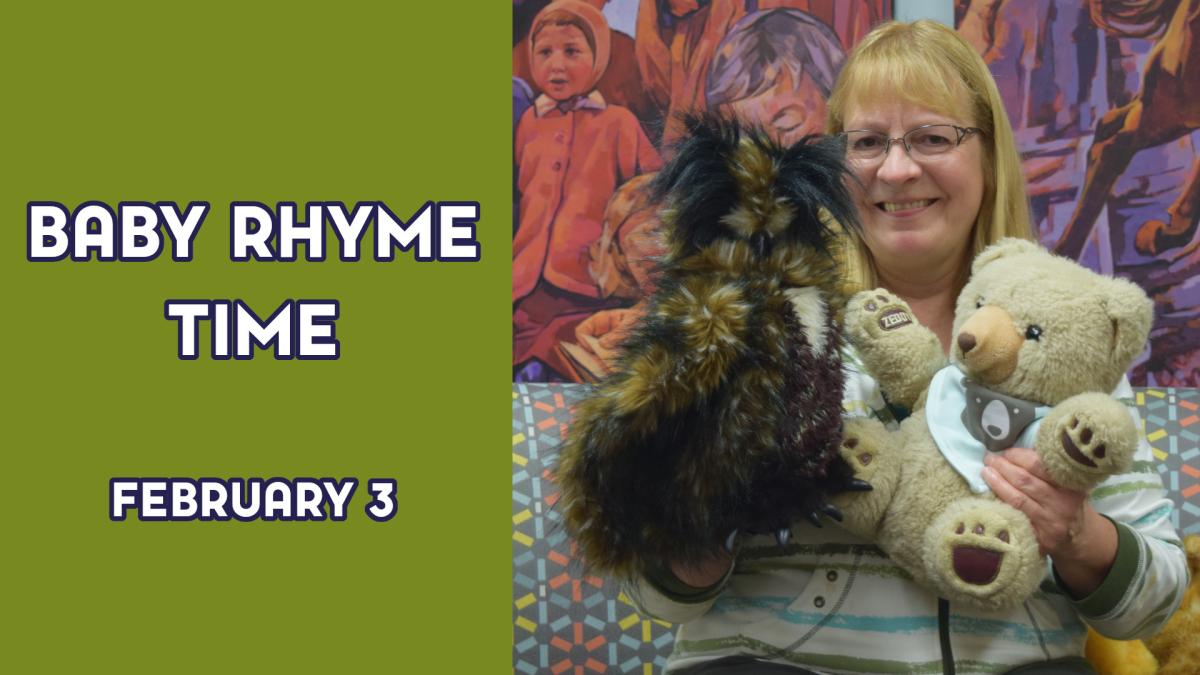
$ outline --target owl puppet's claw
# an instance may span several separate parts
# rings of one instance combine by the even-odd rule
[[[785,548],[791,534],[790,529],[785,527],[786,528],[781,528],[775,532],[775,538],[780,548]]]
[[[724,542],[724,548],[726,552],[732,554],[733,552],[735,541],[739,530],[735,529],[729,533]]]
[[[873,490],[873,486],[869,483],[860,479],[853,478],[843,485],[845,491],[854,492],[865,492]]]
[[[838,522],[843,522],[843,515],[839,509],[832,504],[827,503],[818,508],[820,511],[832,519]]]
[[[844,516],[839,509],[831,504],[827,503],[818,506],[806,514],[807,520],[815,527],[820,528],[824,526],[821,520],[821,513],[835,521],[842,522]]]

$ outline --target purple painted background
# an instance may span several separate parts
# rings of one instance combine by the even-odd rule
[[[1149,350],[1138,359],[1133,384],[1153,386],[1200,386],[1200,287],[1195,276],[1200,264],[1196,228],[1200,207],[1200,162],[1196,150],[1200,141],[1200,57],[1194,47],[1200,25],[1200,0],[1014,0],[956,1],[957,30],[982,54],[996,80],[1014,127],[1023,159],[1037,231],[1042,243],[1099,271],[1128,278],[1140,284],[1156,300],[1156,321]]]

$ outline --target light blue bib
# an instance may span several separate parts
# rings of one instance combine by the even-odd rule
[[[982,477],[984,454],[989,451],[999,452],[1012,447],[1032,447],[1041,421],[1049,411],[1050,407],[1020,400],[990,391],[969,380],[957,366],[951,365],[937,372],[931,383],[925,407],[927,425],[938,448],[947,461],[967,482],[972,492],[980,494],[990,491]]]

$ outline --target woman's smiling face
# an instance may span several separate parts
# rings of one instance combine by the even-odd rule
[[[915,258],[936,262],[966,255],[984,194],[985,180],[983,169],[984,151],[980,134],[970,134],[957,146],[940,155],[914,160],[899,141],[894,141],[886,155],[869,161],[850,161],[850,166],[862,185],[855,188],[859,196],[858,208],[864,231],[864,241],[875,259],[886,265]],[[951,124],[963,127],[972,127],[972,120],[959,119],[905,102],[895,101],[852,109],[845,119],[845,130],[868,130],[881,133],[890,138],[899,138],[912,129],[926,124]]]

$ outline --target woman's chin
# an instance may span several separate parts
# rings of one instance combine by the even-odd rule
[[[892,257],[924,257],[932,254],[945,244],[930,232],[923,229],[893,229],[877,239],[878,251],[874,251],[878,254],[883,253]]]
[[[931,231],[905,231],[901,232],[889,232],[886,236],[880,237],[869,247],[876,264],[879,268],[893,276],[899,274],[914,278],[928,278],[929,274],[942,275],[951,272],[966,261],[965,251],[970,241],[958,241],[943,232]]]

